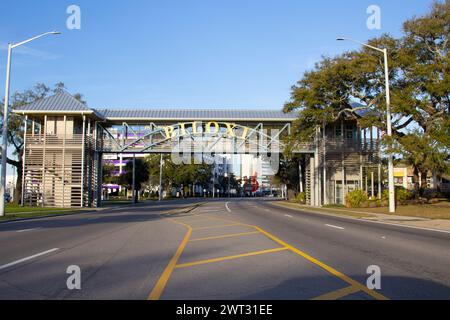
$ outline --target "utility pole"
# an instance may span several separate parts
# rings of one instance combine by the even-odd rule
[[[303,193],[303,183],[302,179],[303,181],[302,169],[301,158],[299,161],[299,187],[300,193]]]
[[[162,180],[163,164],[163,154],[160,154],[160,165],[159,182],[159,201],[162,201]]]
[[[136,175],[135,168],[135,154],[133,154],[133,162],[132,179],[132,192],[133,202],[136,203],[137,203],[136,190],[136,185],[135,187],[136,181],[135,173]]]

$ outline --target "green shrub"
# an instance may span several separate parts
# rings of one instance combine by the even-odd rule
[[[402,205],[407,204],[408,201],[414,198],[414,196],[413,192],[403,188],[396,188],[395,190],[395,194],[396,202]],[[382,200],[385,201],[389,201],[389,189],[388,191],[387,189],[383,191],[382,196]]]
[[[396,202],[403,205],[407,204],[408,200],[410,200],[414,197],[413,196],[412,192],[403,188],[399,188],[397,189],[396,190]]]
[[[345,200],[346,202],[346,206],[352,208],[356,208],[361,207],[362,204],[367,204],[368,200],[368,197],[366,193],[362,190],[356,190],[349,192],[346,196]]]
[[[307,203],[306,202],[306,193],[304,192],[302,192],[298,194],[297,195],[295,200],[300,203],[303,204]]]

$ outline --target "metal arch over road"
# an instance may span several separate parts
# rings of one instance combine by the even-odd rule
[[[264,128],[264,123],[258,123],[255,127],[251,127],[236,123],[219,121],[203,121],[181,122],[173,124],[157,125],[153,122],[147,126],[123,122],[121,126],[117,126],[106,127],[102,124],[97,124],[103,135],[98,151],[104,153],[170,153],[183,150],[187,147],[195,153],[222,154],[262,154],[279,153],[283,151],[285,147],[282,138],[290,133],[291,123],[287,122],[284,126],[277,128],[272,127],[269,134]],[[312,145],[304,144],[304,148],[297,152],[303,153],[313,153]],[[117,128],[121,127],[121,131]]]

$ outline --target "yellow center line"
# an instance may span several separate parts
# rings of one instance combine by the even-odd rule
[[[222,257],[204,260],[192,262],[181,264],[175,266],[176,269],[190,267],[199,265],[212,263],[241,258],[246,257],[259,255],[278,252],[288,250],[288,248],[284,247],[280,248],[278,248],[260,251],[252,252],[236,255]]]
[[[194,239],[193,239],[188,242],[195,242],[209,240],[219,239],[226,238],[243,236],[250,235],[259,234],[258,230],[253,232],[239,233],[229,234],[218,236],[207,237]]]
[[[168,219],[171,221],[184,226],[188,228],[188,230],[184,238],[174,255],[158,280],[152,291],[148,297],[148,300],[158,300],[167,284],[168,281],[179,259],[187,244],[192,233],[192,227],[184,223],[172,219]]]
[[[350,286],[322,295],[312,299],[313,300],[336,300],[360,291],[360,289],[356,287],[352,286]]]

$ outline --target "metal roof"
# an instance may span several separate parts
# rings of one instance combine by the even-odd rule
[[[107,119],[122,119],[145,120],[228,120],[293,120],[297,118],[294,114],[286,114],[278,110],[260,110],[214,109],[163,109],[131,110],[96,110]]]
[[[92,112],[93,110],[88,107],[74,98],[73,96],[66,92],[62,91],[55,94],[55,95],[42,99],[36,101],[30,104],[20,107],[17,111],[88,111]]]
[[[179,109],[157,108],[135,110],[129,109],[103,109],[99,110],[90,108],[77,100],[68,93],[63,91],[44,99],[39,100],[14,110],[15,113],[29,114],[38,113],[93,113],[98,117],[105,120],[134,120],[138,121],[179,120],[220,120],[235,121],[239,120],[264,121],[291,121],[296,119],[297,115],[293,113],[286,114],[279,110],[231,109]]]

